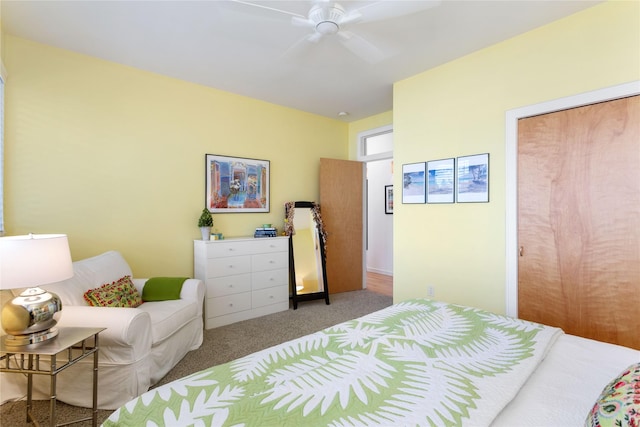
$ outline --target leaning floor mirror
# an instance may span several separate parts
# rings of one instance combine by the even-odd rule
[[[286,212],[285,231],[289,238],[289,275],[293,308],[297,309],[298,302],[320,299],[325,299],[326,304],[330,305],[326,271],[326,232],[321,218],[319,205],[314,202],[302,201],[285,203]]]

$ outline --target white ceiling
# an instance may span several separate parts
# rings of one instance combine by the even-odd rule
[[[57,1],[1,0],[2,29],[5,33],[226,91],[333,118],[341,111],[350,113],[341,120],[350,121],[392,110],[392,83],[595,5],[601,1],[523,0],[443,0],[434,6],[425,0],[406,2],[394,1],[391,10],[422,9],[414,13],[388,19],[372,19],[365,11],[383,10],[392,0],[380,5],[373,1],[339,1],[347,11],[365,6],[362,21],[350,24],[346,29],[374,45],[380,57],[363,59],[344,46],[337,35],[326,36],[316,44],[303,40],[312,29],[292,25],[292,14],[306,16],[314,1],[250,1],[288,13],[248,5],[235,1]]]

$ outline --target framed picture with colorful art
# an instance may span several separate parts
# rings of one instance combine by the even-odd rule
[[[205,181],[206,194],[205,204],[211,213],[236,213],[269,212],[270,206],[270,185],[269,181],[270,171],[270,162],[266,160],[225,156],[210,154],[206,154]]]
[[[393,214],[393,185],[385,185],[385,194],[384,198],[385,202],[385,214]]]

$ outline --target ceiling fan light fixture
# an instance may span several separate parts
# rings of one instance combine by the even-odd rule
[[[340,24],[345,16],[345,9],[340,5],[336,3],[332,4],[316,4],[310,11],[308,17],[308,21],[314,24],[316,32],[324,36],[337,34],[340,30]]]
[[[340,29],[337,23],[332,21],[323,21],[316,24],[316,31],[324,36],[329,35],[335,35],[339,30]]]

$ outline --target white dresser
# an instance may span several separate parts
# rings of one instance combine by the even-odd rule
[[[289,309],[289,246],[288,237],[260,238],[247,237],[206,241],[194,240],[194,276],[206,283],[205,312],[205,328],[208,329]]]

